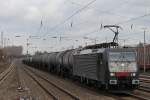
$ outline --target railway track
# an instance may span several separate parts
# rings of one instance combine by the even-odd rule
[[[78,100],[80,99],[76,96],[72,94],[68,91],[63,88],[58,86],[49,80],[36,73],[28,68],[24,68],[24,70],[37,84],[47,93],[55,100]]]
[[[150,92],[150,76],[148,75],[140,75],[140,79],[139,77],[140,81],[140,86],[139,90],[145,91],[146,92]]]
[[[4,82],[4,81],[11,73],[14,69],[14,66],[13,61],[10,65],[10,67],[4,71],[5,72],[0,73],[0,84]]]
[[[150,100],[150,98],[148,98],[144,96],[137,94],[138,93],[125,92],[125,94],[135,98],[141,100]]]
[[[56,93],[53,92],[57,92],[55,91],[49,91],[46,86],[45,88],[43,85],[44,84],[40,82],[43,81],[44,81],[51,85],[52,85],[52,86],[51,90],[53,90],[53,88],[57,88],[57,91],[59,90],[59,91],[63,92],[63,96],[65,92],[65,96],[66,94],[71,98],[69,99],[63,99],[66,100],[71,100],[71,99],[75,100],[79,100],[79,97],[76,96],[71,93],[67,90],[66,90],[62,87],[57,86],[54,82],[52,82],[41,74],[27,67],[25,67],[25,69],[28,73],[32,74],[31,73],[35,75],[29,75],[32,77],[38,82],[39,85],[43,87],[45,91],[49,92],[50,95],[55,97],[53,98],[56,100],[57,100],[61,98],[61,96],[56,96]],[[124,93],[125,95],[120,96],[108,93],[106,93],[100,92],[101,95],[101,93],[104,94],[106,96],[114,98],[116,100],[131,100],[131,99],[135,100],[139,99],[137,100],[150,100],[150,98],[148,98],[148,97],[141,94],[136,93],[132,92]],[[140,93],[141,92],[145,90],[145,92],[148,92],[148,90],[146,91],[144,87],[142,89],[142,85],[139,90],[141,89]],[[37,78],[40,78],[40,80],[38,79]],[[35,77],[36,76],[36,79]]]
[[[150,74],[140,74],[140,76],[139,74],[140,78],[150,78]]]
[[[129,98],[133,99],[133,100],[137,99],[142,100],[149,100],[149,99],[142,96],[140,96],[134,93],[135,94],[131,93],[125,93],[125,95],[120,96],[113,94],[103,91],[101,91],[97,89],[91,88],[87,86],[83,85],[80,84],[81,87],[87,88],[92,91],[95,91],[106,96],[114,98],[116,100],[131,100]],[[31,72],[35,74],[39,77],[41,77],[44,78],[38,74],[36,73],[38,72],[34,72],[32,69],[28,68],[26,69],[29,69],[31,71],[33,71]],[[76,100],[79,100],[79,98],[76,98]],[[127,97],[124,96],[127,95]],[[45,81],[45,78],[44,79]],[[46,78],[46,80],[47,80],[47,79]],[[59,86],[59,88],[60,88],[60,87]]]
[[[115,94],[110,92],[98,90],[99,89],[95,89],[87,87],[85,87],[93,91],[96,91],[105,95],[113,98],[117,100],[150,100],[150,98],[146,98],[145,96],[140,95],[133,92],[134,93],[130,92],[122,92],[120,96],[120,93],[116,94],[118,93]]]
[[[140,81],[141,82],[146,83],[150,83],[150,75],[140,75],[140,79],[139,77]]]
[[[113,99],[117,100],[125,100],[127,99],[122,99],[118,96],[109,94],[101,91],[102,92],[98,91],[96,92],[97,91],[92,88],[91,89],[86,86],[81,84],[77,82],[78,83],[74,82],[72,83],[75,84],[80,87],[88,90],[87,91],[87,94],[89,94],[90,96],[93,96],[93,94],[94,92],[99,93],[94,95],[97,96],[98,94],[102,95],[103,95],[102,98],[105,97],[103,98],[107,97],[112,98],[112,100],[115,100]],[[79,90],[75,90],[75,92],[73,89],[73,91],[69,89],[70,90],[66,89],[68,90],[64,90],[70,93],[68,94],[72,94],[70,95],[75,94],[72,96],[79,95],[75,97],[77,97],[76,100],[80,100],[78,99],[83,100],[87,100],[86,97],[87,99],[88,95],[86,95],[84,98],[80,95],[77,93],[75,93]],[[58,84],[62,86],[58,88],[62,88],[62,87],[65,88],[65,86],[63,87],[62,83],[63,84],[63,83],[61,82],[65,80],[63,78],[62,80],[59,76],[59,79],[60,80],[55,81],[62,84],[60,84]],[[29,70],[34,71],[36,71],[33,73],[39,73],[36,75],[40,74],[40,71],[36,69],[32,70],[34,69],[28,68]],[[43,78],[44,77],[45,77],[47,81],[49,78],[45,75],[47,74],[41,74]],[[92,100],[95,99],[93,100],[98,100],[95,98],[96,99],[92,98],[88,98],[88,100]],[[88,91],[91,91],[93,93],[91,95],[90,95],[90,93]],[[66,81],[70,81],[73,82],[71,80],[65,79]],[[57,76],[53,76],[56,78],[58,78]],[[81,92],[80,90],[81,94],[83,93],[84,95],[83,91]]]
[[[137,90],[145,91],[146,92],[150,92],[150,84],[145,83],[141,83],[139,89]]]
[[[141,74],[139,78],[140,80],[140,86],[136,91],[138,92],[137,94],[134,90],[134,92],[130,92],[128,93],[126,92],[125,94],[129,95],[138,99],[143,100],[150,100],[149,93],[148,95],[146,94],[150,92],[150,76],[149,75],[145,75]],[[146,97],[146,95],[147,95],[147,96]]]

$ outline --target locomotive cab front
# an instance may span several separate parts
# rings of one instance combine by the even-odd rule
[[[108,52],[108,69],[109,74],[108,83],[110,88],[125,89],[133,89],[138,87],[139,85],[138,73],[138,69],[136,59],[136,52],[134,51],[130,51],[126,50],[128,51],[112,51]]]

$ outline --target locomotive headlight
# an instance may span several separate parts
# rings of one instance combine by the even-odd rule
[[[136,73],[131,73],[131,76],[136,76]]]
[[[126,65],[123,63],[120,65],[123,67]]]
[[[115,73],[110,73],[110,76],[115,76]]]

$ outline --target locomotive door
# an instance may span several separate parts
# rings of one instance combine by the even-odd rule
[[[97,76],[100,81],[103,81],[104,77],[104,72],[103,59],[103,54],[101,52],[98,56],[97,63]]]

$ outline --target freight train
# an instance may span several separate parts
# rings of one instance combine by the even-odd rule
[[[29,57],[23,60],[24,63],[37,68],[48,71],[49,72],[57,73],[59,75],[63,76],[67,76],[73,79],[76,79],[82,82],[82,83],[91,84],[95,86],[104,88],[108,90],[133,90],[139,87],[139,70],[137,64],[137,54],[135,49],[131,48],[93,48],[87,47],[85,48],[81,48],[63,51],[61,52],[56,52],[38,55],[35,55],[31,57]]]

